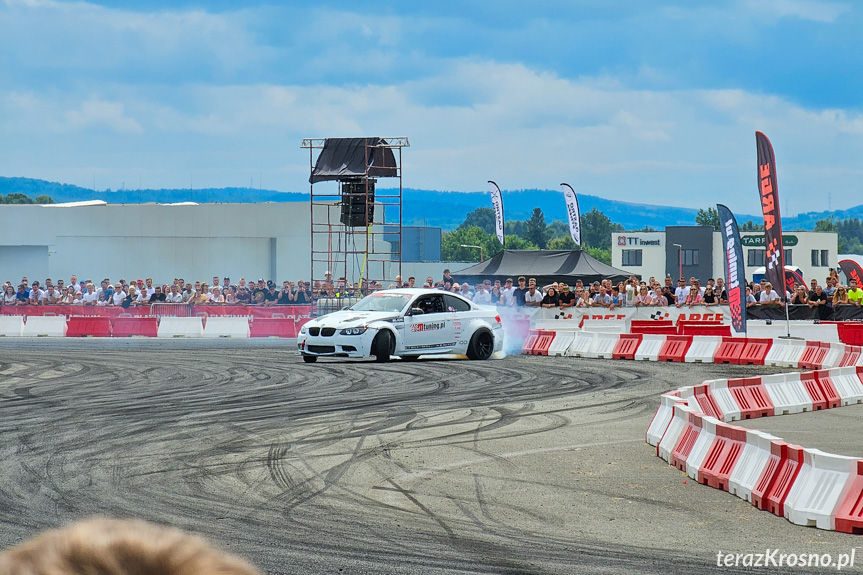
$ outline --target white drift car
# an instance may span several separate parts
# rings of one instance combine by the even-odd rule
[[[393,355],[409,361],[428,354],[465,354],[471,359],[487,359],[503,347],[503,332],[499,316],[494,309],[479,306],[457,295],[430,289],[394,289],[378,291],[364,298],[350,308],[315,319],[305,324],[298,335],[298,348],[305,362],[314,362],[320,356],[364,358],[373,356],[378,361],[387,361]]]

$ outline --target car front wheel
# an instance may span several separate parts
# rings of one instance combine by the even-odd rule
[[[494,350],[494,338],[492,334],[484,329],[475,333],[472,337],[468,346],[467,353],[468,358],[472,360],[486,360],[490,358]]]
[[[388,362],[394,350],[394,341],[391,332],[383,328],[375,337],[372,344],[372,354],[377,362]]]

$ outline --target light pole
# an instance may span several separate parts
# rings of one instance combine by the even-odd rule
[[[468,245],[462,244],[458,247],[471,248],[475,248],[480,250],[480,262],[484,262],[483,253],[483,248],[482,246],[474,245]]]
[[[679,272],[679,274],[678,278],[682,278],[683,277],[682,268],[682,244],[672,243],[673,246],[678,247]]]

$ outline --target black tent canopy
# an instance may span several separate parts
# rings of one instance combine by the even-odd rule
[[[499,279],[502,283],[508,278],[512,278],[517,284],[517,278],[522,275],[528,278],[536,278],[538,285],[542,286],[557,281],[572,284],[577,280],[582,280],[585,284],[608,279],[615,283],[623,281],[636,274],[604,264],[583,251],[557,250],[504,250],[488,260],[453,273],[453,277],[460,282],[466,282],[472,285],[486,279],[495,280]]]
[[[391,148],[385,146],[383,138],[327,138],[322,150],[311,173],[310,180],[312,184],[323,181],[344,180],[366,177],[394,177],[398,175],[395,157]]]

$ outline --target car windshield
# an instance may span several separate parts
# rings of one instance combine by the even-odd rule
[[[398,312],[402,310],[411,298],[409,294],[393,294],[378,293],[369,295],[349,308],[355,311],[373,311]]]

